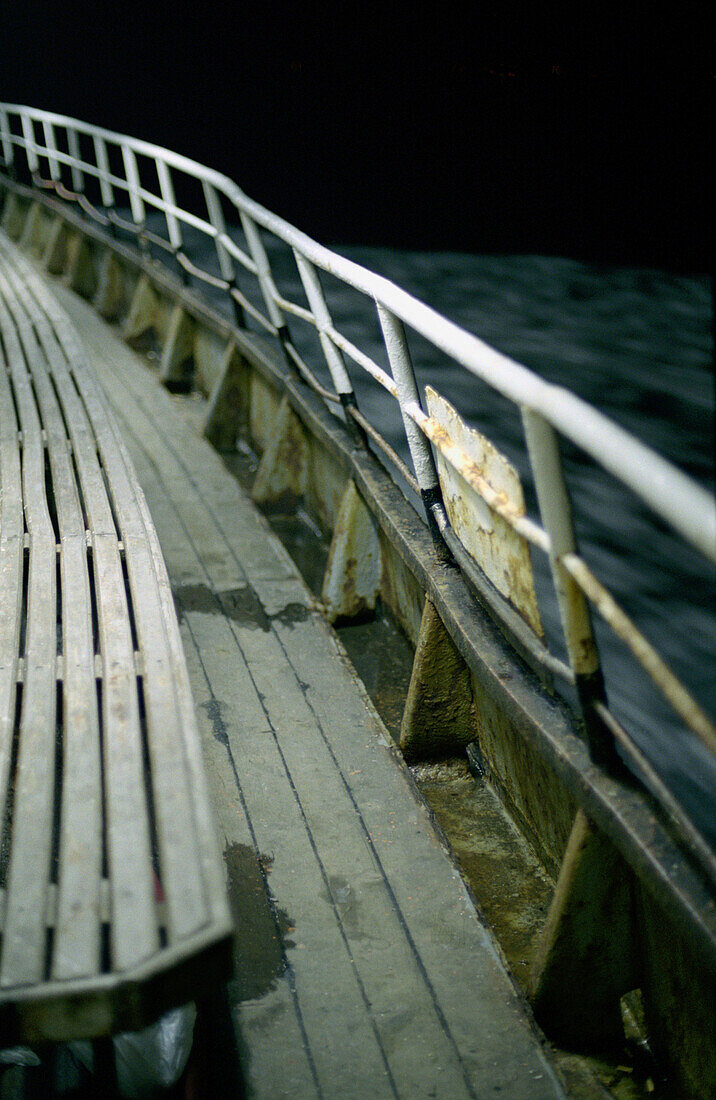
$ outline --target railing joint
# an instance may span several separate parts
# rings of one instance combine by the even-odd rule
[[[345,393],[339,393],[338,395],[342,408],[344,409],[346,426],[349,433],[354,444],[363,449],[367,449],[367,437],[365,432],[361,426],[356,420],[352,414],[352,410],[358,410],[356,394],[352,391]]]
[[[444,532],[449,528],[449,520],[445,508],[439,483],[429,488],[421,489],[421,497],[425,511],[429,530],[438,560],[444,564],[454,564],[454,557],[444,537]]]
[[[290,331],[288,326],[285,322],[276,327],[276,334],[282,349],[283,354],[287,364],[291,372],[295,377],[300,378],[300,374],[291,356],[289,349],[293,346]]]
[[[190,278],[189,273],[186,268],[182,263],[181,260],[184,255],[183,248],[181,245],[174,245],[171,250],[172,256],[180,270],[180,278],[183,286],[188,287],[190,284]]]
[[[235,320],[238,326],[242,328],[246,328],[246,318],[244,308],[238,300],[233,292],[238,289],[237,284],[236,276],[234,275],[227,279],[228,291],[232,304]]]

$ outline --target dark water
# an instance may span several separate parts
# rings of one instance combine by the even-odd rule
[[[336,250],[388,278],[548,380],[570,388],[710,489],[714,486],[714,393],[711,285],[708,279],[649,270],[594,266],[567,259],[541,256],[484,256],[337,246]],[[713,656],[716,633],[716,571],[660,523],[635,497],[571,445],[562,444],[581,552],[595,572],[709,714],[716,712],[716,679]],[[716,763],[679,720],[610,629],[598,619],[595,624],[611,707],[655,764],[702,830],[715,842]],[[409,342],[420,384],[431,383],[513,460],[523,478],[530,512],[536,512],[519,416],[508,402],[414,335]],[[360,295],[325,276],[324,287],[335,326],[383,366],[386,362],[374,307]],[[392,399],[356,366],[351,371],[361,409],[405,458],[402,424]],[[554,650],[563,655],[557,609],[544,556],[532,552],[545,632]],[[276,281],[284,295],[306,305],[293,258],[280,244],[267,241]],[[320,348],[312,330],[291,318],[293,341],[320,376],[327,379]],[[247,278],[239,286],[258,305],[260,301]]]

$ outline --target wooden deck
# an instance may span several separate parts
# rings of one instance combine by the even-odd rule
[[[538,1098],[564,1095],[506,969],[388,736],[330,627],[324,622],[289,557],[217,455],[153,373],[85,303],[57,283],[52,290],[72,318],[122,428],[157,529],[175,595],[237,927],[236,970],[231,996],[247,1093],[256,1097],[483,1097]]]

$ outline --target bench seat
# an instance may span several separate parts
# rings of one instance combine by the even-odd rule
[[[232,931],[222,865],[207,792],[194,710],[170,586],[154,526],[114,419],[67,316],[15,247],[0,233],[0,806],[0,1044],[101,1036],[146,1025],[171,1005],[196,997],[228,972]]]

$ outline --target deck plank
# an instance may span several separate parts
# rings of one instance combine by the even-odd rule
[[[319,1093],[293,988],[294,976],[289,967],[275,977],[264,996],[235,1002],[234,1012],[242,1046],[250,1051],[244,1066],[251,1097],[269,1100],[277,1096],[317,1097]],[[225,734],[220,702],[214,694],[202,658],[202,651],[211,642],[203,630],[204,615],[194,616],[190,627],[185,613],[181,622],[182,637],[207,767],[210,788],[229,876],[230,853],[237,847],[258,850],[245,807]],[[195,591],[206,582],[206,572],[192,543],[187,539],[174,504],[157,487],[157,492],[152,494],[152,514],[158,531],[162,532],[162,546],[178,590]],[[142,448],[133,447],[133,458],[138,475],[146,490],[151,487],[157,476],[150,459]],[[236,905],[234,917],[237,925],[245,921],[240,881],[229,888]],[[253,722],[261,722],[260,701],[256,697]],[[235,666],[226,669],[227,681],[230,685],[237,670]],[[283,1051],[279,1069],[276,1058],[277,1050]],[[240,694],[244,683],[234,685]]]
[[[189,602],[182,616],[200,652],[203,669],[210,685],[213,710],[227,733],[232,759],[242,778],[242,787],[259,852],[272,858],[270,884],[278,899],[284,894],[283,883],[291,883],[291,909],[287,910],[289,920],[302,930],[303,939],[292,961],[300,1007],[320,1080],[328,1095],[333,1081],[344,1078],[348,1095],[360,1095],[387,1075],[382,1052],[363,1002],[359,981],[351,965],[339,924],[332,913],[317,920],[316,899],[325,888],[321,865],[282,764],[271,727],[232,629],[233,624],[222,615],[218,599],[214,599],[213,609],[192,610]],[[393,1096],[392,1089],[377,1094]],[[330,971],[330,983],[324,980]]]
[[[244,1069],[249,1095],[260,1100],[272,1100],[277,1096],[316,1098],[320,1093],[294,989],[296,977],[284,958],[284,968],[273,977],[263,996],[239,1000],[234,996],[234,1013],[242,1047],[246,1053]],[[238,846],[244,853],[256,849],[256,840],[237,779],[228,745],[217,722],[217,709],[195,640],[187,624],[182,622],[182,635],[196,702],[215,809],[229,876],[230,855]],[[239,877],[230,887],[236,923],[246,922],[245,883]],[[239,952],[236,965],[245,965],[245,956]],[[277,1065],[276,1051],[282,1051],[281,1064]]]
[[[148,371],[78,302],[73,306],[111,402],[120,416],[164,545],[169,569],[186,598],[183,620],[210,688],[209,703],[234,764],[259,851],[274,856],[268,881],[275,901],[292,918],[294,946],[285,949],[320,1086],[330,1095],[380,1094],[429,1095],[434,1082],[444,1095],[482,1095],[499,1090],[513,1097],[560,1096],[560,1089],[533,1033],[491,937],[482,926],[456,870],[443,849],[406,770],[396,760],[383,727],[350,669],[334,634],[310,609],[310,597],[285,553],[209,447],[184,425],[172,402]],[[307,611],[283,618],[279,614],[289,601]],[[360,1028],[347,1035],[346,1022],[356,1020]]]

